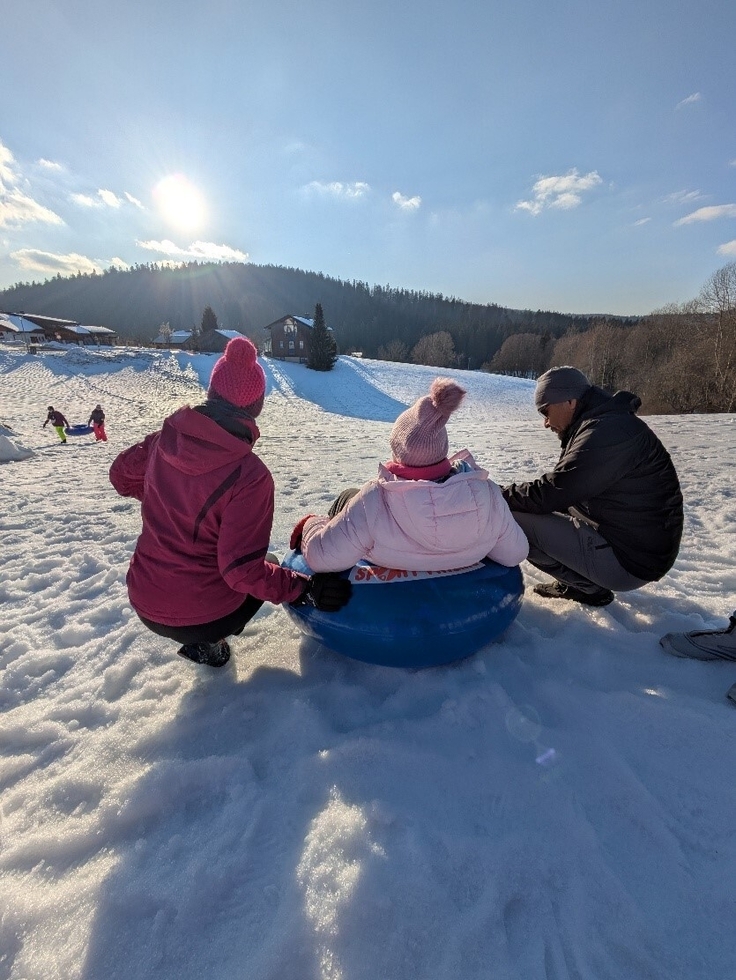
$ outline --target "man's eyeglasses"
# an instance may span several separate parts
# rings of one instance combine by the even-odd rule
[[[538,409],[539,414],[543,416],[545,419],[548,418],[549,408],[549,406],[543,406]]]

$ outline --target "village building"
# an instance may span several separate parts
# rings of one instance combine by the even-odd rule
[[[189,330],[177,330],[167,334],[161,334],[154,339],[153,344],[156,348],[178,349],[182,349],[186,348],[193,335],[193,331]]]
[[[21,315],[1,313],[0,318],[0,343],[33,345],[42,344],[45,340],[45,335],[42,329]]]
[[[264,353],[276,359],[304,363],[308,360],[312,333],[314,322],[313,318],[295,315],[286,315],[263,328],[266,335],[264,346]],[[327,327],[328,331],[332,332],[332,327]]]
[[[75,321],[23,312],[18,314],[12,313],[0,314],[3,324],[0,328],[4,334],[12,333],[12,327],[3,326],[6,322],[17,327],[16,333],[20,335],[22,341],[36,345],[52,342],[80,345],[100,345],[113,346],[117,339],[116,331],[100,326],[84,326]]]

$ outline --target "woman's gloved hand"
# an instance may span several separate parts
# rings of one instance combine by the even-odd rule
[[[308,579],[306,587],[302,595],[291,604],[295,606],[308,604],[319,610],[329,612],[335,612],[344,607],[350,599],[352,592],[352,585],[350,581],[342,578],[336,573],[316,573]]]

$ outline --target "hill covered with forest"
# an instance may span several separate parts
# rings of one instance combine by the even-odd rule
[[[508,337],[521,332],[557,338],[572,330],[584,331],[600,318],[593,316],[568,315],[556,312],[507,309],[496,304],[475,304],[433,293],[337,279],[317,273],[277,266],[236,263],[202,264],[194,262],[174,268],[143,264],[124,271],[112,267],[103,273],[60,277],[41,283],[20,283],[0,293],[0,310],[53,316],[113,328],[122,339],[142,343],[151,342],[165,322],[173,329],[187,329],[200,323],[204,307],[211,306],[221,327],[241,331],[261,343],[264,327],[285,314],[311,314],[320,302],[342,352],[359,350],[370,356],[405,361],[420,340],[435,333],[450,333],[457,365],[476,369],[489,362]]]

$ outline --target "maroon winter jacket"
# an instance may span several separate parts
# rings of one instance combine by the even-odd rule
[[[264,560],[271,535],[274,504],[274,483],[269,469],[253,452],[252,444],[231,434],[206,416],[186,406],[165,420],[162,429],[120,454],[111,467],[110,480],[119,494],[142,500],[142,530],[126,577],[130,601],[137,613],[154,622],[175,627],[211,622],[231,613],[243,603],[246,594],[274,603],[290,602],[303,593],[305,578]],[[255,422],[249,422],[254,444],[260,434]]]

